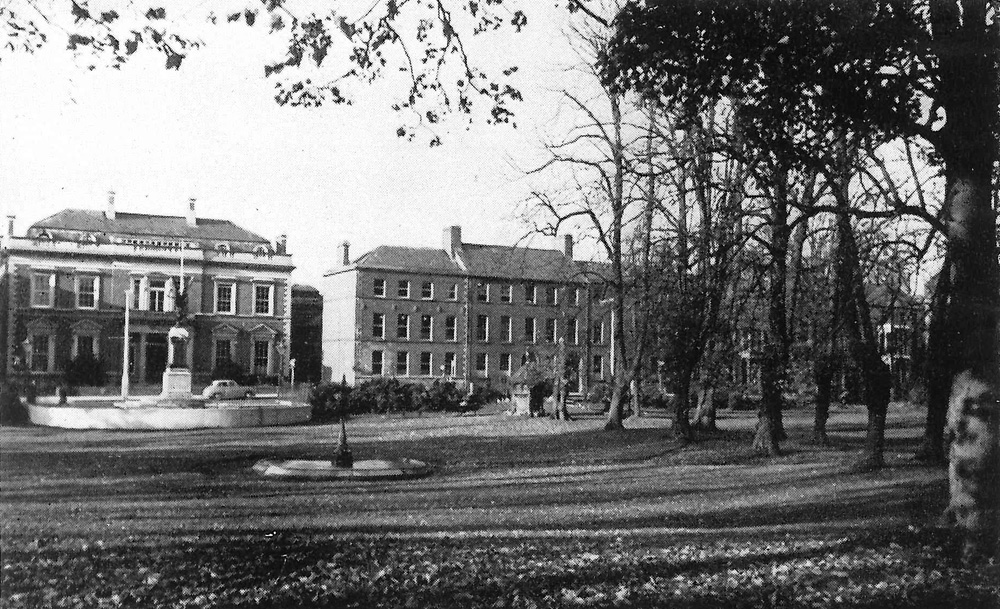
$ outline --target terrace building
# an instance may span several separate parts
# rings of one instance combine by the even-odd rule
[[[227,220],[197,218],[192,198],[186,216],[165,216],[117,212],[111,192],[106,211],[67,209],[32,225],[23,236],[14,236],[12,217],[4,241],[0,286],[0,331],[5,358],[0,370],[6,377],[15,373],[32,375],[37,381],[58,381],[70,360],[88,352],[100,361],[111,382],[120,377],[123,363],[126,298],[130,309],[129,375],[134,382],[160,384],[167,357],[167,330],[176,322],[179,293],[184,292],[191,321],[188,360],[193,363],[194,382],[206,382],[215,366],[230,360],[257,377],[272,377],[285,371],[290,330],[291,273],[293,265],[283,236],[274,243]]]
[[[337,267],[326,272],[323,285],[323,355],[324,379],[354,383],[386,375],[425,384],[437,379],[453,380],[465,386],[490,383],[501,386],[529,358],[554,363],[561,342],[571,389],[581,390],[610,377],[611,326],[599,297],[601,284],[592,264],[573,260],[573,240],[566,235],[563,250],[555,250],[463,243],[459,226],[445,228],[442,248],[380,246],[352,261],[347,244],[342,245]]]

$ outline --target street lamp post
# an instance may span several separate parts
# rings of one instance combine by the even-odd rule
[[[130,328],[131,290],[124,291],[125,297],[125,314],[124,323],[122,372],[121,385],[121,395],[122,399],[128,398],[129,392],[129,376],[130,354],[129,350],[130,336]]]

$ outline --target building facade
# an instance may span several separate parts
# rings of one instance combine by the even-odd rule
[[[26,374],[38,380],[60,380],[70,361],[87,352],[100,362],[111,383],[121,376],[124,358],[124,332],[126,309],[129,317],[129,376],[133,382],[159,384],[166,365],[168,329],[176,322],[180,300],[186,300],[191,337],[188,356],[195,382],[205,382],[218,365],[232,360],[248,374],[261,378],[281,375],[287,363],[290,314],[292,262],[283,237],[273,243],[228,221],[196,217],[193,198],[184,217],[164,216],[116,212],[112,192],[105,212],[70,208],[32,225],[23,236],[14,236],[12,217],[4,243],[0,297],[3,321],[4,375]]]
[[[323,305],[322,296],[317,288],[308,285],[294,284],[292,289],[290,357],[295,361],[295,382],[316,383],[322,379],[322,319]]]
[[[462,243],[460,226],[446,228],[441,249],[381,246],[352,261],[346,243],[341,248],[338,266],[325,273],[323,289],[323,366],[325,379],[355,383],[386,375],[424,384],[440,378],[466,384],[502,385],[529,358],[552,363],[561,349],[572,389],[581,390],[610,377],[610,324],[596,293],[593,266],[573,260],[572,240],[567,236],[563,251]]]

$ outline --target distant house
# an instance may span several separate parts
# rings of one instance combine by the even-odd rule
[[[23,237],[14,235],[12,217],[4,242],[0,297],[5,375],[26,374],[39,379],[58,379],[71,359],[85,353],[93,354],[112,378],[122,375],[126,298],[130,299],[129,376],[136,382],[160,383],[167,356],[167,331],[175,322],[181,293],[186,296],[192,338],[189,347],[195,382],[204,382],[218,364],[232,360],[248,374],[271,378],[281,373],[286,365],[290,318],[292,257],[287,253],[284,236],[273,243],[229,221],[195,217],[195,199],[190,200],[187,216],[165,216],[117,212],[112,192],[106,210],[67,209],[30,226]]]
[[[320,382],[322,375],[322,319],[323,305],[322,296],[317,288],[308,285],[294,284],[292,288],[290,357],[295,361],[295,382]]]
[[[579,390],[610,376],[609,360],[611,328],[603,306],[598,300],[591,266],[573,259],[573,240],[567,235],[562,250],[555,250],[463,243],[458,225],[444,230],[442,248],[422,248],[382,245],[352,261],[347,244],[342,245],[337,265],[325,274],[323,285],[323,376],[328,379],[357,382],[388,375],[416,383],[444,379],[470,384],[502,384],[529,358],[553,362],[562,340],[572,388]]]

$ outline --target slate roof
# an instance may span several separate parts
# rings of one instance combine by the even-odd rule
[[[382,245],[361,256],[346,268],[356,268],[370,270],[388,270],[421,273],[421,272],[498,279],[562,282],[567,281],[586,281],[588,271],[592,279],[597,269],[603,268],[602,263],[588,263],[570,260],[562,251],[508,246],[486,245],[463,243],[460,259],[463,264],[453,261],[444,249]],[[329,269],[328,274],[343,271],[345,267]]]
[[[469,275],[478,277],[527,280],[565,281],[574,277],[578,271],[576,263],[560,251],[507,246],[462,244],[462,259],[466,264]]]
[[[445,251],[441,249],[382,245],[363,255],[352,264],[357,268],[422,272],[431,272],[460,274],[464,271],[455,261],[451,260]]]
[[[269,244],[268,239],[242,228],[227,220],[204,218],[197,218],[197,226],[192,227],[188,225],[185,217],[152,215],[122,212],[117,213],[114,220],[108,219],[103,211],[80,209],[66,209],[32,225],[31,228],[46,229],[77,230],[98,233],[188,238],[246,242]]]

